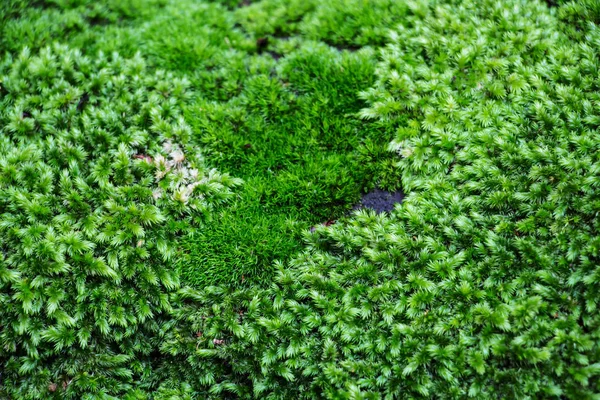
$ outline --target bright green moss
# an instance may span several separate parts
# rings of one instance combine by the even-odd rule
[[[93,56],[97,51],[118,52],[127,56],[140,52],[151,68],[163,68],[190,81],[195,99],[184,107],[185,119],[192,124],[194,144],[202,147],[207,163],[247,181],[232,204],[218,213],[227,217],[213,219],[200,234],[191,236],[181,246],[179,266],[187,283],[200,287],[205,284],[221,282],[238,285],[243,275],[246,282],[268,282],[273,272],[273,260],[286,260],[302,247],[301,232],[312,226],[342,217],[358,200],[361,193],[377,184],[387,187],[398,187],[397,174],[390,169],[391,155],[385,153],[385,145],[393,134],[378,123],[363,123],[355,115],[366,104],[355,95],[373,84],[375,59],[373,51],[344,52],[299,36],[288,40],[269,37],[265,46],[259,46],[257,39],[265,34],[262,19],[250,24],[256,10],[278,6],[282,13],[307,18],[323,8],[297,7],[291,3],[258,3],[229,10],[217,3],[193,2],[177,0],[150,4],[134,19],[119,11],[117,5],[108,5],[105,11],[119,16],[112,25],[89,25],[82,7],[51,8],[52,17],[61,22],[68,12],[83,18],[81,28],[76,32],[65,30],[65,40]],[[44,29],[43,19],[22,19],[9,22],[20,29]],[[251,235],[237,235],[237,231],[258,233],[262,240],[254,240]],[[364,7],[347,11],[357,17],[363,13]],[[378,7],[370,15],[387,13],[386,7]],[[28,43],[40,46],[46,39],[34,38]],[[258,258],[254,247],[264,242]],[[230,251],[240,254],[232,264]]]
[[[600,358],[600,319],[597,307],[600,202],[598,196],[600,156],[596,105],[600,88],[598,54],[587,42],[570,41],[569,30],[537,2],[461,2],[430,6],[425,2],[413,3],[409,15],[392,34],[377,69],[378,83],[360,95],[371,104],[361,114],[398,128],[389,149],[397,154],[397,167],[410,196],[392,215],[378,216],[362,212],[346,222],[306,235],[308,249],[279,270],[275,283],[266,291],[227,292],[214,289],[184,295],[205,305],[181,312],[195,330],[207,333],[192,344],[203,349],[191,364],[208,371],[212,362],[231,365],[230,372],[212,385],[216,393],[258,398],[401,398],[405,397],[478,398],[593,398],[599,390]]]
[[[0,307],[2,378],[1,392],[11,398],[49,398],[54,384],[69,386],[61,398],[80,398],[80,393],[99,394],[108,392],[118,395],[132,390],[133,375],[152,372],[150,354],[156,346],[155,338],[167,329],[172,306],[169,296],[181,285],[171,266],[175,255],[174,240],[192,229],[192,222],[232,195],[231,188],[240,181],[204,167],[194,148],[189,146],[190,129],[181,118],[180,109],[188,99],[188,82],[166,74],[148,72],[142,58],[124,59],[99,55],[92,59],[58,45],[33,55],[26,49],[14,58],[8,56],[0,65],[1,99],[0,106]]]
[[[0,66],[0,311],[1,397],[33,399],[50,398],[271,398],[594,398],[600,390],[600,319],[597,311],[599,235],[598,51],[597,7],[593,1],[560,2],[552,8],[536,1],[334,1],[330,2],[262,0],[257,2],[172,0],[161,2],[11,2],[2,18],[1,51],[11,51]],[[375,185],[405,189],[409,197],[390,214],[347,213],[362,191]],[[43,50],[51,39],[83,50],[85,56],[60,46]],[[16,58],[26,44],[33,50]],[[97,54],[123,53],[124,59]]]
[[[0,19],[0,51],[20,52],[24,45],[35,50],[51,44],[55,41],[71,40],[75,39],[86,40],[87,45],[95,45],[103,40],[102,35],[105,29],[109,29],[115,26],[124,27],[135,21],[147,18],[154,13],[160,12],[166,2],[162,0],[110,0],[99,2],[88,0],[65,1],[59,0],[45,0],[41,1],[25,0],[8,0],[8,4],[3,4]]]

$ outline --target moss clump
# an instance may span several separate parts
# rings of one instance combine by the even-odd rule
[[[244,179],[248,183],[239,190],[233,202],[214,213],[201,230],[182,240],[177,263],[186,283],[201,287],[206,284],[227,283],[236,286],[270,281],[274,260],[287,260],[302,248],[301,234],[312,226],[344,217],[365,191],[377,184],[389,188],[399,187],[398,173],[393,170],[393,157],[384,150],[393,133],[378,122],[365,123],[355,114],[366,104],[355,95],[374,83],[375,53],[370,49],[348,52],[302,36],[283,38],[265,34],[269,21],[256,17],[258,10],[275,8],[304,20],[303,26],[319,26],[324,14],[322,7],[297,7],[296,3],[264,2],[229,11],[217,2],[174,0],[148,3],[138,12],[132,14],[122,10],[141,8],[136,0],[120,4],[107,3],[101,7],[103,14],[113,15],[114,23],[92,24],[86,16],[96,6],[86,3],[46,4],[42,7],[21,7],[18,19],[7,18],[4,31],[8,37],[19,32],[33,32],[19,40],[15,38],[4,44],[10,49],[25,45],[37,50],[49,41],[47,24],[57,31],[51,36],[80,49],[91,59],[100,51],[109,54],[115,51],[132,58],[139,50],[150,70],[161,68],[186,81],[195,89],[181,111],[192,130],[191,144],[202,149],[207,164]],[[77,30],[61,29],[61,23],[74,16],[82,20]],[[345,12],[349,18],[359,19],[365,7],[354,7]],[[347,38],[354,49],[374,42],[356,40],[354,33]],[[372,10],[369,24],[374,24],[373,14],[386,15],[387,5]],[[346,24],[345,19],[328,22],[329,29],[335,29],[332,24]],[[324,35],[306,35],[324,41]]]
[[[600,390],[600,319],[597,306],[599,252],[600,172],[598,51],[591,44],[599,40],[594,1],[560,2],[508,1],[312,2],[265,0],[257,2],[169,0],[130,15],[112,1],[100,7],[87,2],[14,2],[2,21],[2,32],[50,24],[49,14],[60,24],[72,17],[82,24],[60,38],[88,55],[59,46],[44,49],[47,36],[39,29],[19,41],[0,41],[9,54],[0,67],[0,311],[0,397],[32,399],[51,398],[201,399],[244,398],[594,398]],[[364,189],[376,184],[390,190],[403,186],[407,198],[388,215],[361,211],[330,225],[329,218],[343,216]],[[85,15],[97,6],[111,18],[107,24],[94,24]],[[128,58],[106,57],[99,50],[124,52]],[[245,179],[245,184],[213,169],[206,164]],[[34,50],[15,56],[26,43]]]
[[[239,198],[226,208],[219,210],[210,224],[184,241],[186,256],[181,258],[181,270],[185,281],[198,287],[216,283],[243,285],[268,283],[273,275],[273,259],[285,260],[302,248],[301,234],[311,227],[346,215],[359,199],[363,189],[372,186],[378,165],[361,163],[361,158],[369,156],[369,150],[359,151],[366,139],[379,142],[379,148],[392,137],[376,123],[365,124],[355,115],[364,104],[356,98],[356,92],[373,82],[374,64],[370,50],[358,54],[342,53],[323,45],[306,45],[278,62],[276,76],[258,68],[255,77],[245,79],[241,93],[225,103],[202,99],[188,109],[189,121],[196,131],[205,155],[218,169],[242,178],[246,183],[239,192]]]
[[[413,2],[405,19],[391,36],[377,69],[378,83],[360,95],[371,104],[361,114],[398,128],[389,149],[395,153],[408,198],[390,215],[378,216],[362,211],[348,222],[318,229],[307,236],[308,248],[278,272],[275,282],[268,290],[231,293],[212,289],[184,295],[201,303],[181,313],[195,330],[205,333],[192,344],[200,349],[191,365],[210,371],[212,362],[231,366],[211,387],[221,395],[232,392],[244,397],[287,398],[394,398],[398,397],[489,398],[592,398],[600,389],[600,316],[598,309],[600,226],[598,111],[598,52],[585,42],[570,40],[569,29],[538,2],[460,2],[431,5],[426,2]],[[591,28],[589,39],[594,41],[598,31]]]
[[[188,83],[164,73],[149,73],[141,58],[124,59],[99,55],[93,59],[57,45],[33,55],[26,49],[14,58],[8,56],[0,65],[0,326],[0,359],[3,365],[0,392],[11,398],[80,398],[80,393],[119,395],[133,390],[132,376],[149,374],[153,370],[150,355],[156,348],[156,340],[168,327],[173,306],[169,297],[180,285],[178,276],[171,267],[175,252],[174,240],[191,229],[194,221],[231,195],[231,188],[239,181],[205,168],[195,149],[189,147],[190,129],[181,118],[180,108],[188,100]]]

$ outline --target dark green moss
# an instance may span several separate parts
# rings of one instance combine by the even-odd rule
[[[255,59],[257,73],[245,80],[239,94],[224,104],[201,99],[187,112],[208,160],[220,170],[229,172],[247,181],[235,202],[203,229],[203,233],[189,238],[184,245],[189,256],[182,259],[181,269],[186,282],[200,284],[231,281],[238,284],[243,274],[247,282],[268,282],[273,270],[273,260],[285,261],[301,248],[300,233],[311,226],[339,218],[347,214],[363,192],[373,186],[378,163],[361,163],[373,148],[383,148],[389,137],[378,123],[365,123],[355,116],[364,104],[354,94],[371,84],[374,71],[372,52],[346,53],[316,43],[304,45],[276,63],[261,56]],[[371,144],[369,151],[364,146],[367,140]],[[271,66],[261,70],[261,63]]]

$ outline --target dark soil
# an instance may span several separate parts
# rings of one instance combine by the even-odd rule
[[[404,193],[401,191],[390,192],[376,188],[372,191],[364,195],[359,203],[353,208],[356,210],[364,208],[369,208],[379,213],[393,211],[395,204],[401,203],[404,197]]]

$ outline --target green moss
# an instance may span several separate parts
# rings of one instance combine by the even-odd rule
[[[600,390],[600,319],[597,313],[599,234],[598,59],[598,7],[594,1],[329,1],[235,0],[7,1],[0,8],[0,77],[0,398],[78,398],[421,398],[593,398]],[[376,186],[407,191],[406,201],[390,214],[348,213],[362,192]]]
[[[301,248],[300,233],[311,226],[344,217],[359,199],[362,192],[376,184],[377,164],[360,163],[390,138],[377,123],[363,123],[356,115],[364,104],[354,94],[371,83],[374,71],[373,52],[343,53],[324,45],[309,42],[276,63],[258,56],[253,62],[257,65],[255,74],[244,81],[240,94],[224,104],[201,99],[188,110],[188,115],[208,160],[219,168],[245,180],[237,201],[204,228],[202,233],[189,238],[185,244],[189,257],[182,258],[181,269],[186,282],[197,284],[239,282],[242,275],[247,282],[268,282],[273,272],[273,260],[284,261]],[[371,148],[360,151],[366,141],[370,141]],[[291,230],[288,221],[297,221]]]
[[[248,398],[470,398],[593,398],[600,389],[600,317],[598,309],[600,229],[598,111],[598,52],[588,43],[597,40],[598,29],[589,24],[585,42],[539,2],[460,1],[434,5],[415,1],[381,53],[375,86],[360,95],[370,106],[362,111],[363,118],[376,119],[396,132],[389,149],[397,154],[396,165],[409,196],[390,216],[363,212],[338,224],[306,234],[307,247],[287,264],[280,265],[273,283],[267,290],[226,291],[221,288],[183,294],[197,302],[182,312],[193,330],[209,332],[194,343],[208,357],[190,365],[211,370],[210,363],[232,365],[223,378],[211,386],[220,394],[231,393]],[[213,338],[225,338],[224,346],[215,346]]]
[[[40,31],[25,43],[34,48],[47,42],[50,35],[42,34],[50,23],[55,38],[62,38],[92,56],[99,51],[110,54],[115,51],[130,57],[139,51],[153,68],[164,68],[179,76],[189,78],[194,89],[194,102],[185,107],[186,120],[192,124],[194,143],[202,149],[206,162],[247,182],[239,191],[235,202],[219,212],[225,218],[215,218],[202,228],[202,234],[192,235],[181,243],[179,267],[186,282],[197,286],[220,282],[238,285],[243,275],[246,283],[265,282],[273,275],[273,260],[287,260],[302,247],[301,232],[313,226],[343,217],[358,200],[361,193],[378,184],[388,187],[398,186],[397,174],[393,177],[389,174],[390,154],[385,152],[385,145],[392,137],[380,123],[364,123],[355,115],[366,104],[355,95],[373,84],[376,54],[370,49],[349,53],[299,36],[292,38],[267,37],[261,45],[257,39],[269,34],[280,35],[288,22],[294,20],[308,32],[310,27],[319,27],[330,10],[304,2],[261,2],[229,10],[221,4],[177,0],[149,3],[139,14],[128,12],[142,7],[137,1],[121,5],[109,3],[100,10],[111,23],[94,25],[87,16],[95,6],[86,3],[31,9],[18,20],[10,20],[7,27],[17,33],[25,30]],[[387,15],[389,3],[381,3],[367,14],[372,26],[376,15]],[[76,31],[65,29],[61,24],[73,17],[80,18]],[[365,10],[365,5],[347,10],[346,15],[360,19]],[[323,35],[338,24],[346,24],[345,18],[327,22]],[[261,232],[259,242],[248,235],[238,236],[237,232]],[[257,258],[254,248],[262,241],[266,242]],[[232,249],[238,252],[233,264],[229,253]],[[355,21],[350,29],[352,38],[359,22]],[[313,28],[310,37],[321,38]],[[372,43],[361,39],[352,45]],[[287,221],[295,221],[291,232]],[[278,21],[275,27],[269,27],[270,21]],[[383,177],[382,170],[388,171],[387,178]],[[282,240],[282,232],[290,233]]]
[[[0,247],[0,323],[1,397],[30,399],[53,397],[53,385],[70,385],[64,398],[80,398],[80,393],[122,395],[130,391],[134,374],[148,374],[153,370],[150,354],[169,319],[173,307],[169,298],[180,286],[179,276],[170,266],[175,255],[177,239],[193,229],[194,224],[228,198],[239,181],[205,166],[190,142],[190,129],[181,117],[183,105],[188,100],[189,82],[160,71],[149,72],[142,58],[98,57],[91,59],[60,45],[33,54],[27,49],[0,62]]]

